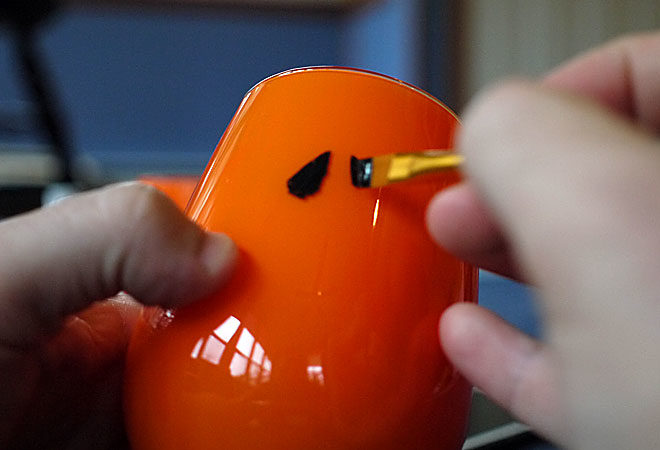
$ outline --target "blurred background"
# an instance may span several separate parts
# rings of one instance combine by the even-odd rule
[[[48,83],[46,93],[57,106],[56,119],[65,136],[74,174],[79,181],[94,184],[128,178],[145,172],[200,173],[246,91],[262,79],[289,68],[314,65],[346,65],[373,69],[421,85],[433,87],[441,98],[449,92],[442,75],[450,62],[442,48],[449,48],[447,5],[427,1],[304,0],[70,1],[16,1],[17,8],[34,8],[34,4],[54,5],[47,18],[33,27],[31,44]],[[21,34],[4,25],[0,39],[0,141],[32,151],[50,143],[38,119],[39,107],[16,49]],[[437,48],[426,48],[433,41]],[[427,53],[433,52],[433,63]]]
[[[346,65],[374,70],[408,81],[427,90],[458,111],[481,86],[508,74],[538,75],[571,56],[621,33],[656,27],[660,20],[660,7],[652,0],[619,1],[613,0],[497,0],[177,0],[4,0],[0,15],[0,175],[12,181],[50,181],[61,176],[62,162],[78,181],[93,185],[132,177],[143,172],[200,173],[245,92],[263,78],[288,68],[312,65]],[[36,157],[35,153],[47,153],[54,144],[66,162]],[[53,124],[44,123],[43,101],[50,105]],[[24,171],[12,164],[21,153],[25,162]],[[35,92],[34,79],[41,78],[41,93]],[[53,128],[57,129],[58,141],[53,143]]]
[[[290,68],[314,65],[354,66],[387,74],[422,87],[459,112],[482,86],[509,74],[537,76],[575,54],[621,34],[660,27],[660,7],[656,0],[460,0],[60,0],[4,0],[0,9],[0,219],[36,207],[63,194],[145,174],[199,175],[246,91],[265,77]],[[528,288],[484,272],[481,279],[481,302],[529,334],[543,334]]]

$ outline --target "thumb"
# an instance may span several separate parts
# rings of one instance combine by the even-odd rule
[[[38,341],[41,336],[54,332],[68,315],[83,309],[94,301],[101,300],[124,290],[144,303],[177,306],[200,297],[217,288],[228,275],[236,255],[235,246],[227,236],[204,232],[186,218],[169,199],[152,187],[136,183],[128,183],[73,197],[39,211],[0,222],[0,246],[3,256],[0,260],[0,317],[4,318],[0,331],[0,343],[12,347],[24,347]]]

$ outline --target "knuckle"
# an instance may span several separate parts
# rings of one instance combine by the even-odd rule
[[[533,100],[535,96],[531,95],[534,88],[528,83],[517,80],[506,80],[490,87],[478,95],[468,108],[465,114],[463,126],[460,137],[460,146],[470,147],[475,143],[483,143],[499,136],[506,135],[520,126],[521,117],[529,116],[533,117],[535,105]]]
[[[127,183],[109,188],[108,195],[103,196],[104,212],[114,220],[119,222],[126,231],[138,232],[142,231],[153,231],[158,229],[178,212],[165,195],[152,186],[141,183]]]
[[[100,197],[105,205],[106,213],[114,217],[119,226],[114,230],[118,234],[114,240],[116,257],[109,272],[117,280],[116,284],[130,288],[139,293],[141,301],[151,302],[169,295],[173,295],[172,287],[182,283],[196,268],[196,255],[203,240],[203,235],[164,194],[152,186],[139,183],[131,183],[108,188],[110,192]]]
[[[508,79],[495,84],[489,88],[483,96],[481,104],[483,108],[488,108],[489,113],[505,118],[512,117],[519,114],[521,110],[528,109],[532,103],[530,100],[534,96],[530,94],[534,89],[531,83],[516,79]]]
[[[642,52],[645,50],[657,49],[660,45],[660,32],[648,31],[643,32],[631,32],[623,35],[617,38],[610,44],[612,47],[622,49],[629,52],[634,53],[638,51]]]

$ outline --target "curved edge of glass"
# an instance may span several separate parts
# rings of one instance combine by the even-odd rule
[[[455,118],[460,124],[460,120],[457,114],[443,102],[428,92],[412,84],[388,75],[365,69],[341,66],[326,65],[328,66],[318,65],[320,66],[307,66],[289,69],[283,71],[272,75],[260,81],[247,91],[244,97],[249,96],[252,92],[268,82],[274,79],[299,73],[310,71],[321,71],[346,72],[379,78],[391,83],[406,87],[423,95],[443,108]]]

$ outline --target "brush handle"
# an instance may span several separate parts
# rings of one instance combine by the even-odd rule
[[[463,156],[453,152],[437,150],[433,150],[420,153],[404,153],[394,155],[391,161],[387,177],[390,182],[401,181],[425,173],[456,168],[461,165],[464,160]]]

